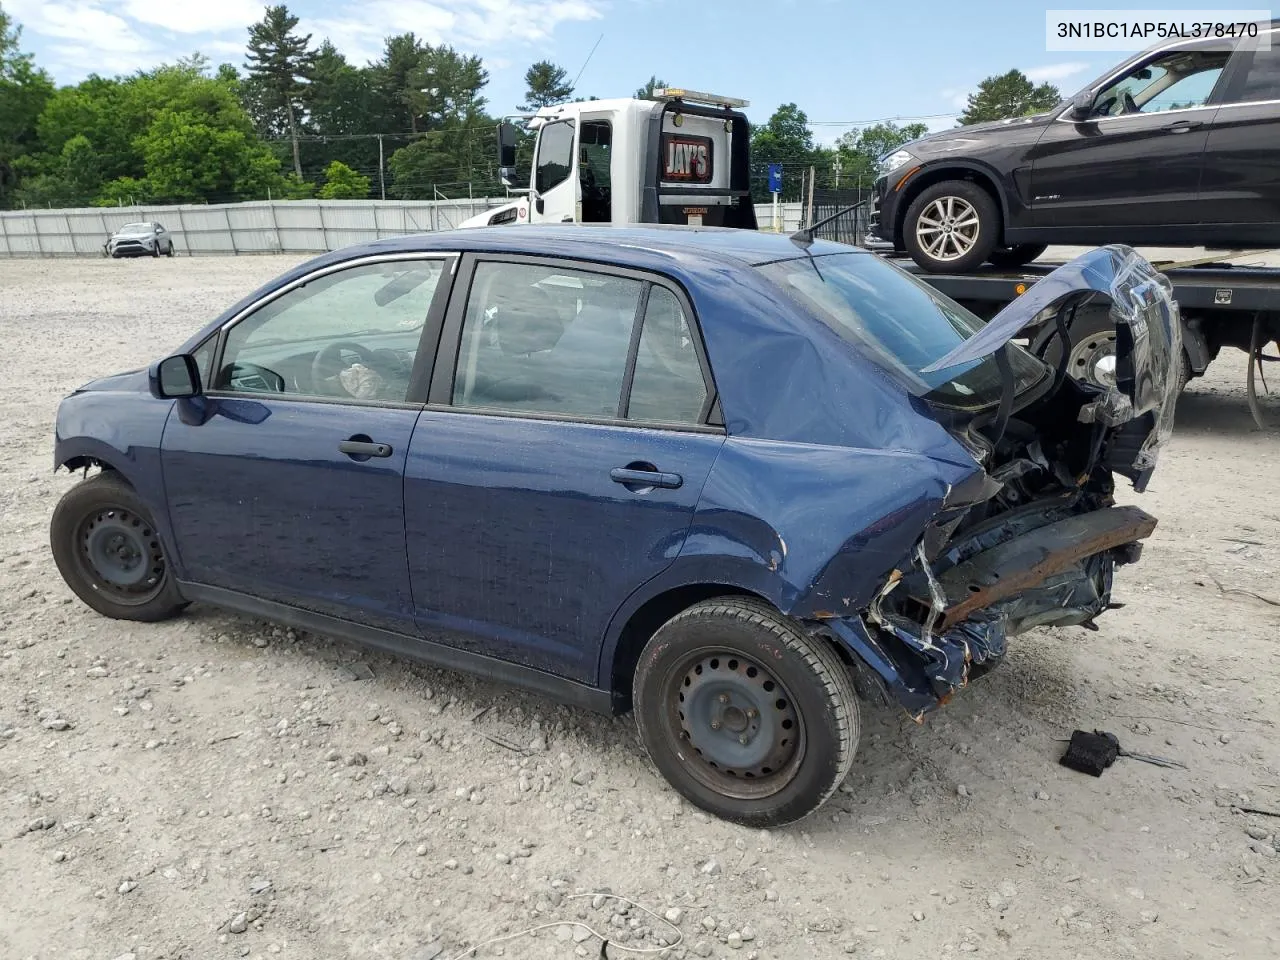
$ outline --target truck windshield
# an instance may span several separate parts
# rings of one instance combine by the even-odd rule
[[[973,410],[995,405],[1000,398],[1004,384],[993,355],[926,374],[921,370],[944,356],[983,327],[982,320],[896,266],[870,254],[850,253],[798,258],[761,265],[756,268],[845,339],[863,348],[870,358],[893,373],[913,393],[941,406]],[[1009,344],[1010,362],[1018,394],[1039,383],[1049,372],[1046,365],[1018,345]]]

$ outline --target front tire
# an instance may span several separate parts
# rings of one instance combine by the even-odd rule
[[[909,205],[903,225],[903,241],[914,262],[928,272],[967,272],[975,269],[986,261],[996,246],[1000,231],[1000,214],[996,202],[986,190],[971,181],[949,180],[929,186]]]
[[[656,632],[642,652],[635,676],[634,698],[637,727],[650,757],[668,782],[691,803],[725,820],[753,827],[777,827],[803,818],[820,807],[846,777],[853,760],[859,736],[859,712],[848,671],[831,646],[804,633],[796,623],[757,599],[730,597],[702,602],[675,616]]]
[[[65,494],[54,509],[50,530],[51,546],[56,565],[65,582],[82,601],[97,612],[112,618],[150,622],[171,618],[186,606],[166,561],[159,537],[145,505],[134,489],[113,473],[105,472],[78,484]]]

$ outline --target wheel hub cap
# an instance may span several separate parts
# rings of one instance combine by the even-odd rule
[[[746,658],[730,654],[708,654],[686,664],[677,696],[681,738],[692,747],[696,758],[689,758],[718,780],[762,781],[789,768],[800,752],[801,736],[797,711],[788,694],[766,670]]]
[[[916,221],[916,239],[928,256],[941,261],[953,261],[967,254],[977,243],[980,231],[980,224],[976,208],[962,197],[947,196],[937,198],[925,207]]]
[[[101,511],[85,519],[80,526],[80,551],[83,565],[101,590],[124,602],[144,602],[158,590],[163,579],[164,567],[163,554],[155,531],[141,518],[120,507]]]

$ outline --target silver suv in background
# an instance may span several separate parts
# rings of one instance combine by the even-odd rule
[[[157,258],[162,254],[173,258],[175,252],[172,238],[161,224],[154,222],[137,222],[123,225],[109,237],[104,247],[105,254],[113,258],[149,255]]]

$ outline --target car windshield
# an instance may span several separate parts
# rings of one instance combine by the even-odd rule
[[[863,347],[872,359],[896,375],[914,394],[943,406],[972,410],[994,405],[1000,398],[1004,384],[993,354],[927,374],[923,370],[983,328],[983,321],[900,268],[870,254],[850,253],[791,259],[762,265],[756,268],[846,340]],[[1017,345],[1009,344],[1010,361],[1018,394],[1040,382],[1049,372],[1045,364]]]
[[[118,232],[123,233],[143,233],[152,231],[152,225],[149,223],[129,223],[121,227]]]

